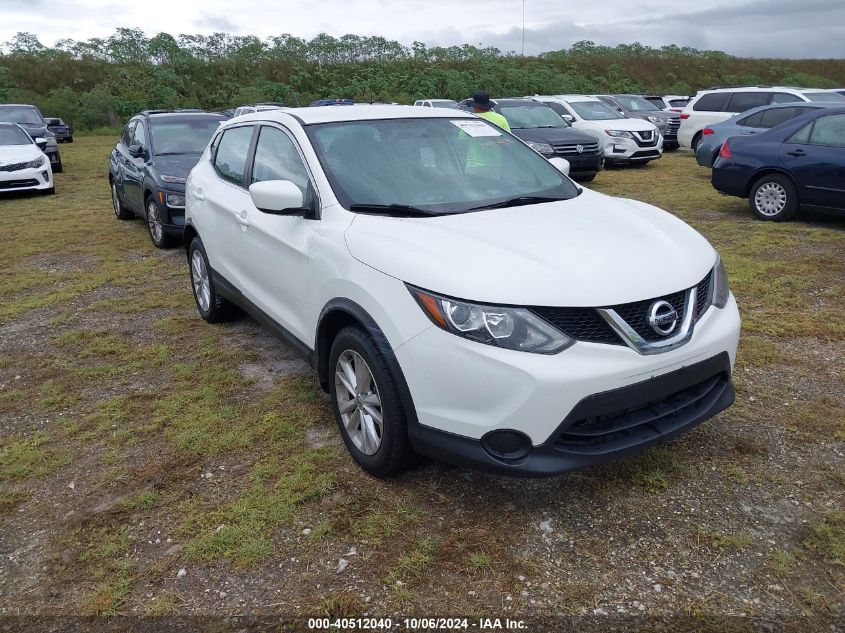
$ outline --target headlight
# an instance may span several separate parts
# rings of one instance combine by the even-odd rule
[[[169,207],[185,207],[185,195],[181,193],[166,193],[166,202]]]
[[[622,130],[605,130],[606,134],[612,137],[623,138],[629,138],[633,139],[633,135],[630,132]]]
[[[32,161],[23,164],[22,169],[38,168],[42,166],[46,159],[42,154],[42,156]]]
[[[45,137],[47,142],[47,147],[58,147],[58,144],[56,140],[55,136],[52,135],[50,136]]]
[[[655,124],[659,124],[663,122],[663,120],[657,117],[651,116],[647,116],[646,119],[650,122]]]
[[[166,183],[177,184],[183,184],[186,182],[186,178],[179,177],[166,175],[162,175],[161,180]]]
[[[526,309],[476,304],[440,296],[408,285],[410,291],[420,306],[433,323],[442,329],[467,339],[481,343],[513,350],[545,354],[555,354],[572,345],[575,341]]]
[[[724,308],[728,301],[730,294],[726,272],[724,266],[720,257],[714,267],[711,285],[712,287],[712,304],[718,308]]]
[[[531,142],[527,142],[528,146],[534,150],[542,155],[554,155],[554,150],[550,144],[545,143]]]

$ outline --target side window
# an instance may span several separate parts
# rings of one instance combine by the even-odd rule
[[[790,143],[801,144],[808,144],[810,136],[813,126],[813,122],[806,125],[794,134],[786,141]]]
[[[836,114],[819,117],[816,121],[810,134],[809,143],[815,145],[821,145],[841,147],[845,147],[845,114]]]
[[[762,112],[762,121],[760,127],[769,129],[781,124],[794,118],[801,113],[802,108],[790,107],[784,108],[776,108]]]
[[[244,186],[244,174],[246,166],[247,158],[253,132],[253,126],[243,126],[230,129],[225,131],[219,141],[213,164],[215,169],[222,178],[240,186]]]
[[[307,198],[309,190],[309,176],[295,145],[287,134],[276,128],[267,126],[262,126],[260,132],[255,153],[251,178],[251,183],[273,180],[288,180],[297,185],[303,194],[303,199]]]
[[[145,149],[149,148],[147,141],[145,127],[143,121],[138,121],[135,127],[131,144],[135,144],[139,145]]]
[[[765,105],[770,103],[771,93],[765,92],[733,92],[725,109],[729,112],[744,112],[750,109]]]
[[[772,103],[776,104],[787,103],[801,102],[803,101],[799,96],[788,93],[774,92],[772,99]]]
[[[127,147],[131,144],[136,123],[134,121],[130,121],[126,126],[123,131],[120,140],[121,144]]]
[[[696,101],[693,107],[693,111],[703,111],[718,112],[723,111],[725,105],[728,99],[730,93],[722,92],[706,94]]]
[[[763,112],[758,112],[754,114],[746,117],[737,121],[737,124],[743,126],[757,128],[763,127],[761,124],[763,116]]]

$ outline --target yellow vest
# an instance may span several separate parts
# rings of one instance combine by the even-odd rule
[[[502,115],[491,110],[489,111],[474,113],[478,116],[487,120],[501,128],[509,132],[510,132],[510,127],[506,118]]]

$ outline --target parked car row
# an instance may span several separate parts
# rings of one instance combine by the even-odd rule
[[[51,165],[44,151],[47,146],[47,140],[42,137],[32,138],[26,129],[17,123],[0,122],[0,192],[31,190],[52,194],[55,190]]]
[[[43,139],[43,153],[48,157],[51,167],[52,173],[61,173],[63,169],[61,158],[56,137],[48,128],[48,123],[36,106],[28,104],[0,104],[0,123],[7,123],[18,124],[33,139]]]

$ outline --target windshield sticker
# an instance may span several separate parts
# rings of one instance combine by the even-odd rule
[[[469,120],[450,120],[451,123],[472,137],[498,137],[503,135],[492,126],[483,121]]]

